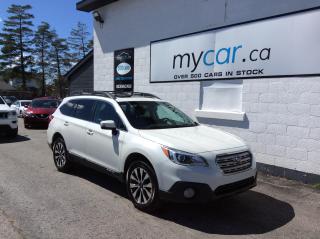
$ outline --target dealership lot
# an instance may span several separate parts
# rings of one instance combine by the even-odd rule
[[[135,209],[126,197],[124,187],[117,181],[94,171],[78,166],[71,174],[64,174],[57,172],[53,164],[51,152],[46,143],[46,131],[41,129],[25,130],[20,122],[19,137],[14,141],[0,140],[0,238],[285,238],[319,238],[320,232],[320,193],[313,189],[295,182],[272,177],[260,176],[258,187],[246,193],[233,198],[216,201],[209,205],[187,205],[167,204],[158,212],[151,215],[143,213]]]

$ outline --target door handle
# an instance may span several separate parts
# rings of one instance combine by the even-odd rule
[[[69,122],[65,121],[67,122],[64,122],[64,126],[69,126]]]
[[[86,131],[89,136],[90,134],[90,136],[94,134],[92,130],[90,129],[89,129]]]

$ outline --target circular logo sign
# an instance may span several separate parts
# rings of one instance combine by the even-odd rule
[[[119,75],[124,75],[128,74],[131,70],[131,66],[127,63],[121,63],[117,66],[116,70]]]

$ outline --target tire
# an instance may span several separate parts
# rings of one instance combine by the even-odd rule
[[[126,175],[126,186],[128,195],[135,207],[140,210],[148,212],[152,212],[159,208],[160,204],[158,189],[158,185],[155,173],[150,165],[143,161],[135,161],[129,165]]]
[[[26,129],[30,129],[30,125],[28,125],[24,120],[24,126]]]
[[[11,139],[13,139],[17,137],[18,133],[18,128],[13,130],[12,130],[8,133],[8,137]]]
[[[59,137],[60,138],[58,138],[54,140],[52,149],[53,153],[53,159],[56,167],[58,171],[63,172],[65,173],[69,171],[71,167],[71,163],[70,161],[68,152],[63,139]]]

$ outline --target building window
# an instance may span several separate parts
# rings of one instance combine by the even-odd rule
[[[201,82],[200,91],[200,100],[199,109],[196,110],[196,117],[213,118],[231,120],[244,120],[244,113],[242,110],[242,94],[243,84],[242,80],[226,80],[224,81],[213,81]]]

